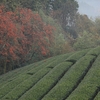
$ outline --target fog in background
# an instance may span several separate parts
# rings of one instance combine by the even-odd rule
[[[84,14],[88,15],[89,19],[90,18],[92,17],[93,19],[99,16],[100,16],[100,0],[75,0],[78,1],[79,7],[79,12],[80,14]]]

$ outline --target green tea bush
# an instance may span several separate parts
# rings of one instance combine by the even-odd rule
[[[18,99],[21,100],[31,100],[29,99],[37,100],[41,99],[43,95],[47,93],[56,83],[57,82],[58,82],[63,73],[69,69],[69,67],[73,64],[70,62],[64,62],[62,63],[61,63],[55,67],[54,68],[53,70],[52,70],[45,76],[34,86],[20,98]]]
[[[99,81],[100,75],[100,54],[99,56],[93,64],[91,68],[88,72],[85,77],[79,85],[72,93],[66,100],[99,100],[99,96],[98,92],[99,94],[100,88],[100,79]],[[95,99],[96,94],[97,96]],[[98,99],[96,99],[97,97]]]
[[[73,90],[79,82],[80,81],[83,76],[84,78],[84,73],[85,73],[89,66],[91,61],[96,57],[93,56],[85,56],[79,60],[77,61],[79,62],[75,62],[77,63],[73,65],[69,70],[62,78],[54,88],[45,96],[44,97],[42,100],[65,100],[66,97],[69,96],[69,95]],[[76,100],[80,100],[82,99],[78,99]]]

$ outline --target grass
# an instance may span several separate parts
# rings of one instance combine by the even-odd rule
[[[0,76],[0,100],[99,100],[100,98],[100,84],[99,80],[100,76],[100,47],[96,47],[98,48],[88,49],[84,50],[66,54],[61,55],[49,58],[32,64],[12,71]]]

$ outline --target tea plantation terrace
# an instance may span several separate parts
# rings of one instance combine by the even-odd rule
[[[84,50],[66,54],[61,55],[49,58],[32,64],[18,69],[12,71],[0,76],[0,100],[100,100],[100,47],[96,47],[98,48],[88,49]]]

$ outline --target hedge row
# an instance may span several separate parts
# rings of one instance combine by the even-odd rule
[[[17,98],[31,87],[44,76],[45,76],[45,74],[49,72],[51,69],[52,71],[51,66],[55,67],[54,66],[57,64],[59,63],[57,62],[62,62],[61,59],[62,57],[62,61],[63,60],[69,56],[69,54],[67,55],[62,55],[61,57],[57,56],[59,57],[55,57],[48,61],[45,62],[47,63],[44,63],[38,67],[37,66],[34,70],[34,68],[31,70],[27,71],[27,74],[26,72],[17,78],[19,79],[19,77],[23,79],[21,80],[22,81],[18,80],[14,80],[7,85],[6,86],[7,88],[4,87],[1,91],[3,92],[1,93],[3,98],[1,99],[10,98],[10,100],[15,100],[15,98]],[[22,78],[22,77],[22,75],[28,76],[24,78],[27,78],[25,79]],[[10,84],[11,86],[9,89]],[[56,59],[57,58],[59,59]],[[19,92],[16,92],[17,91]]]
[[[99,98],[99,96],[97,96],[97,95],[100,90],[100,79],[99,81],[100,75],[100,54],[99,56],[96,60],[94,64],[93,63],[92,67],[87,74],[84,79],[81,83],[76,89],[69,97],[70,98],[65,99],[68,100],[94,100],[95,96],[97,98]],[[96,99],[98,100],[100,99]]]
[[[22,83],[24,83],[22,82],[32,77],[33,76],[34,76],[35,73],[40,72],[39,70],[41,70],[41,68],[45,67],[47,65],[48,66],[51,62],[51,61],[55,60],[53,58],[52,60],[45,62],[47,63],[42,64],[41,63],[39,67],[38,65],[35,69],[33,66],[33,69],[29,70],[25,70],[23,73],[21,70],[21,74],[17,75],[19,76],[13,77],[12,77],[8,80],[1,82],[0,87],[0,98],[1,98],[7,94],[8,93],[14,88],[18,85]],[[31,73],[32,75],[30,75]]]
[[[32,100],[30,99],[35,100],[40,100],[44,94],[45,95],[55,84],[56,86],[56,84],[60,79],[61,77],[65,72],[66,71],[69,69],[72,64],[71,62],[65,62],[61,63],[58,65],[52,70],[43,78],[33,87],[27,92],[23,95],[22,96],[19,100]]]
[[[79,52],[72,55],[71,57],[70,56],[67,58],[68,59],[67,61],[68,61],[73,58],[76,61],[85,55],[84,54],[86,54],[87,50],[81,53],[81,52]],[[49,87],[51,86],[46,86],[46,89],[43,88],[43,91],[41,92],[42,94],[39,93],[41,96],[36,96],[36,93],[35,93],[35,96],[34,99],[36,100],[36,99],[38,99],[38,98],[42,98],[42,97],[46,93],[46,91],[49,91],[50,89]],[[39,87],[41,91],[41,85],[44,84],[45,80],[49,81],[49,80],[47,80],[48,78],[40,80],[42,81],[42,83],[41,82],[39,83],[40,84],[40,87],[36,84],[36,87],[35,87],[36,88],[36,87]],[[58,69],[55,69],[55,71],[53,71],[51,75],[53,75],[52,77],[54,77],[55,75],[53,73],[55,73],[55,71]],[[57,77],[59,77],[59,76],[57,76],[55,77],[55,81],[53,80],[54,83],[51,84],[57,83],[55,82],[56,81]],[[68,62],[66,63],[66,64],[64,68],[66,68],[67,65],[67,63],[70,63]],[[50,85],[50,83],[52,82],[52,78],[51,78],[49,85]],[[26,97],[21,97],[25,99]],[[56,63],[59,63],[59,61],[56,62]],[[62,57],[61,57],[61,60],[62,60]],[[56,72],[57,74],[60,74]],[[34,91],[36,92],[34,88]],[[47,87],[49,88],[48,90]],[[77,58],[76,56],[78,56]],[[73,64],[73,62],[71,62]],[[36,89],[37,91],[38,89]],[[35,97],[37,97],[37,98],[35,98]],[[60,71],[60,68],[59,71]],[[29,98],[26,98],[29,99]],[[62,68],[60,67],[62,69]],[[79,55],[79,56],[78,55]],[[49,75],[50,76],[50,75]],[[46,82],[47,83],[47,82]],[[46,89],[47,89],[47,90]],[[28,93],[28,92],[27,92]],[[38,93],[38,92],[37,92]],[[34,94],[34,93],[33,93]],[[38,95],[38,94],[37,94]],[[31,97],[32,98],[32,97]]]
[[[95,100],[100,100],[100,92],[99,92],[94,99]]]
[[[95,48],[90,50],[87,54],[94,55],[99,55],[100,53],[100,46],[99,46]]]
[[[64,100],[69,96],[72,91],[73,93],[73,91],[81,81],[84,76],[86,72],[89,68],[90,66],[90,62],[92,62],[95,57],[90,55],[86,56],[85,56],[76,62],[76,64],[74,64],[64,76],[54,88],[41,100]],[[76,100],[80,100],[82,99],[78,99]]]

